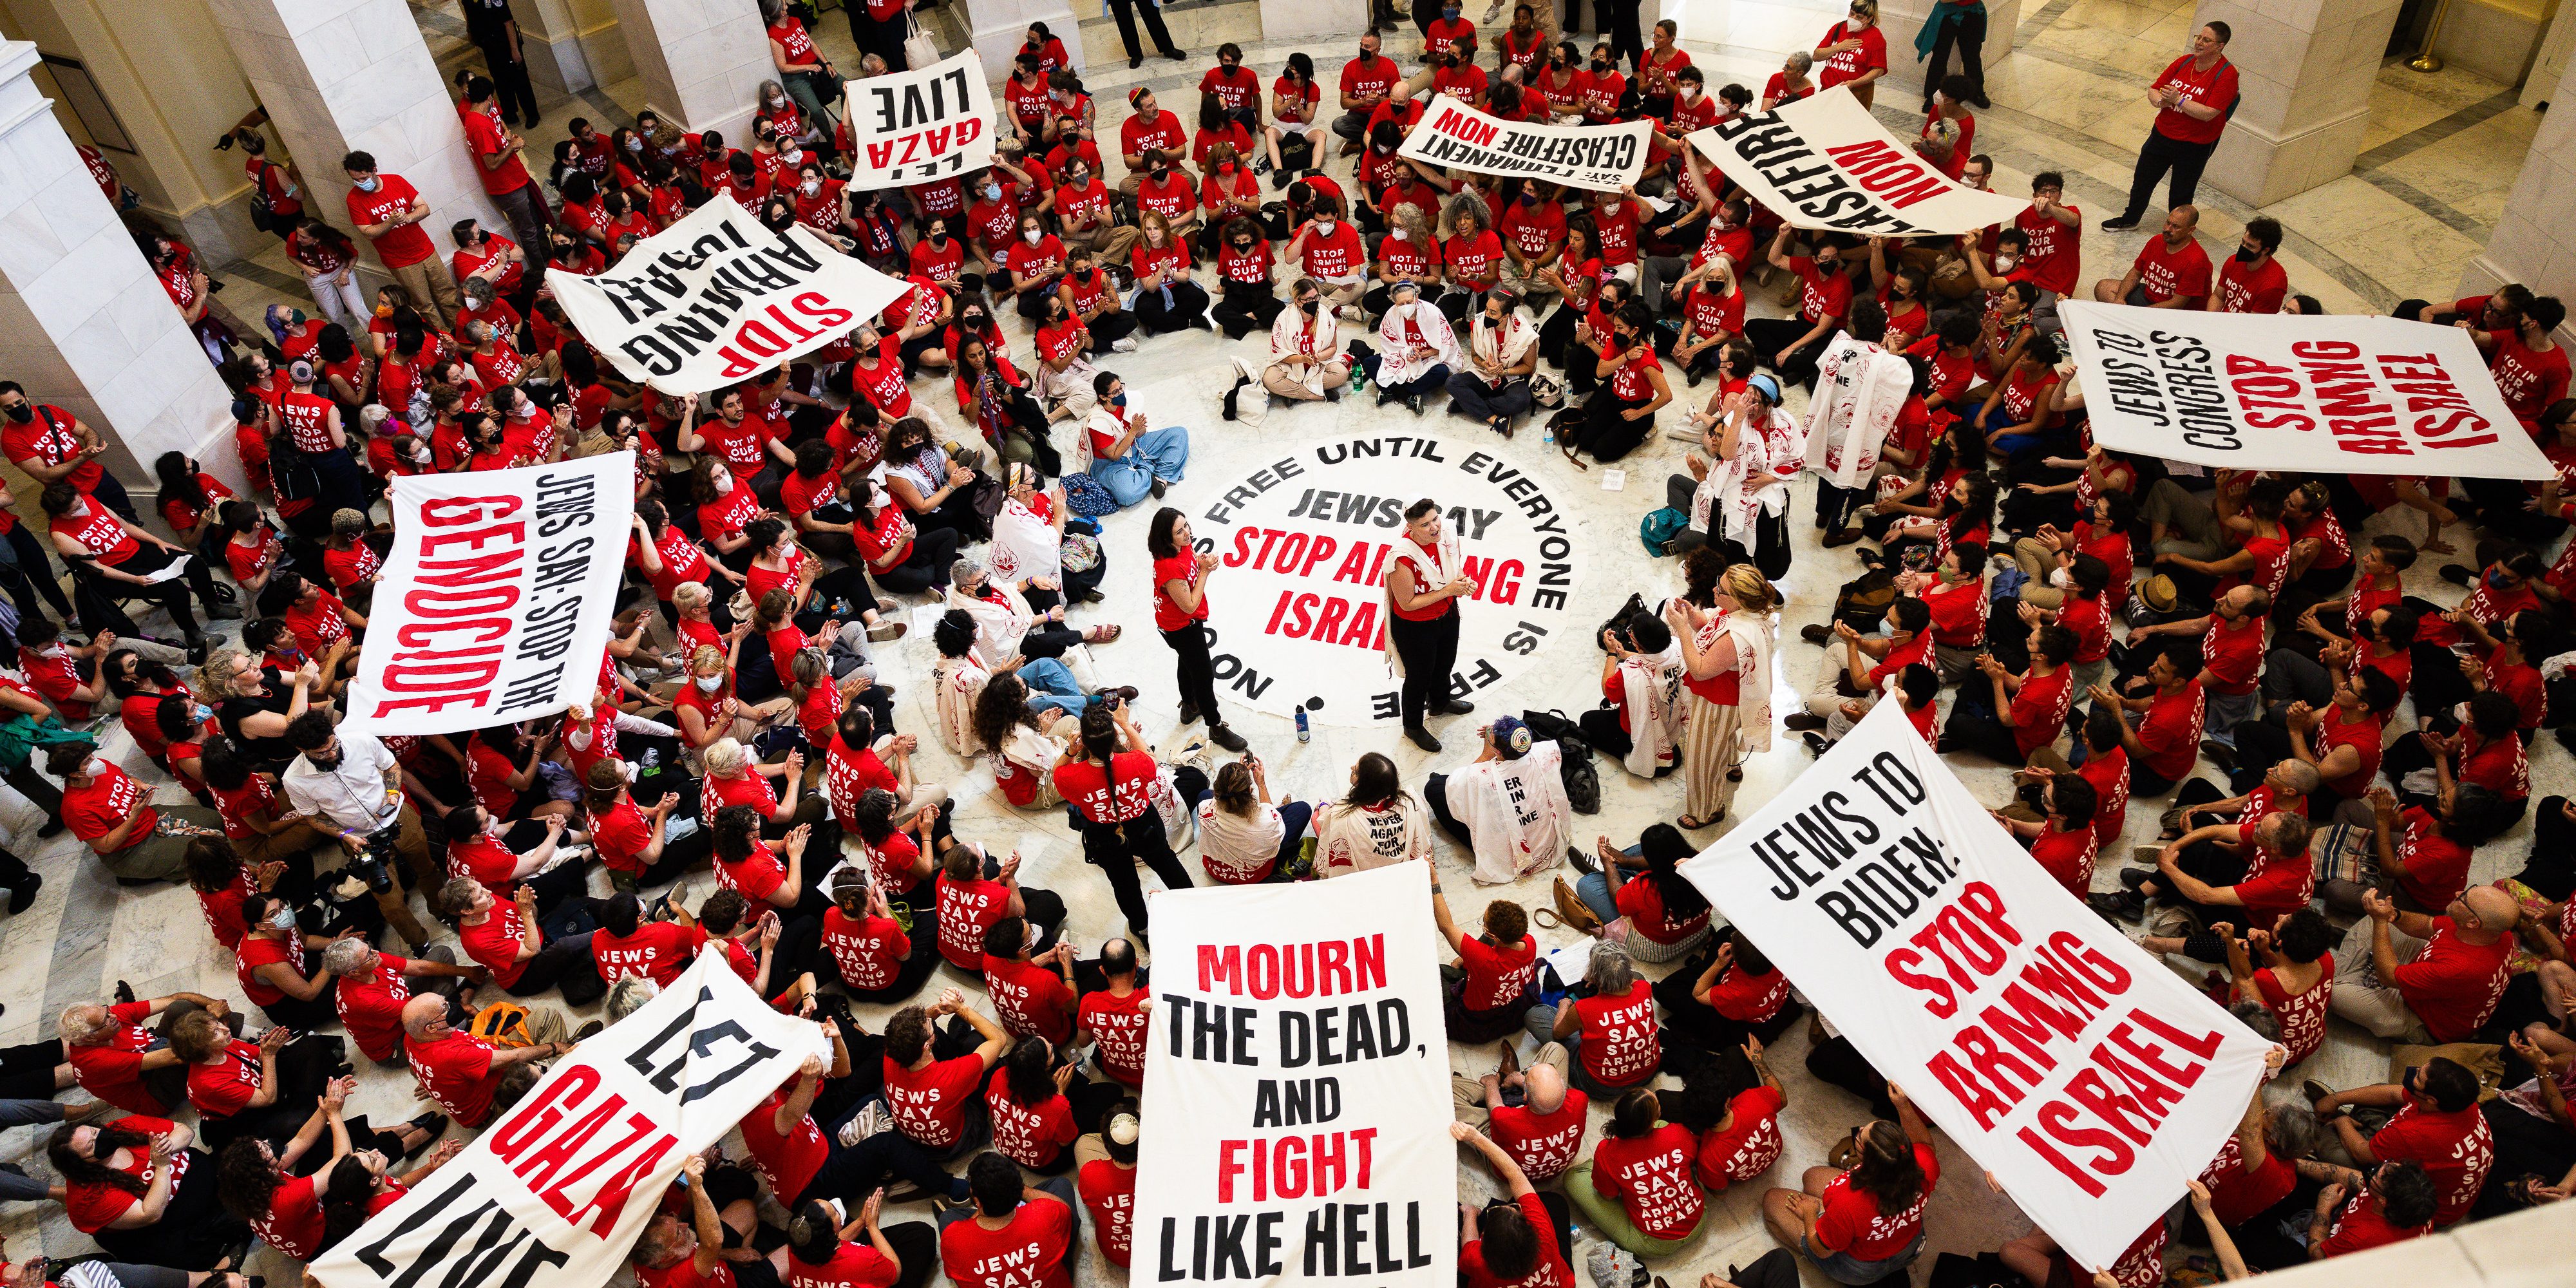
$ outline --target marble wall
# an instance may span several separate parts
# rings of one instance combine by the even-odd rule
[[[2371,88],[2403,0],[2205,0],[2196,7],[2195,22],[2226,21],[2234,35],[2225,53],[2238,68],[2242,98],[2206,174],[2211,185],[2251,205],[2265,206],[2331,181],[2350,171],[2369,126]]]
[[[2482,293],[2506,282],[2523,282],[2538,293],[2576,299],[2576,113],[2560,111],[2543,115],[2520,173],[2484,251],[2470,261],[2461,281],[2461,294]],[[2576,103],[2576,63],[2571,63],[2553,93],[2557,102]]]
[[[646,104],[689,131],[719,130],[731,141],[747,142],[760,84],[776,76],[756,6],[744,0],[614,0],[613,8],[645,90]]]

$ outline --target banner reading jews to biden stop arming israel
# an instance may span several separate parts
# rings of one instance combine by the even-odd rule
[[[859,191],[918,184],[959,176],[991,164],[996,142],[994,105],[979,54],[971,47],[927,67],[846,81],[845,119],[853,137],[852,172],[847,187]]]
[[[372,600],[367,640],[350,688],[346,726],[379,735],[446,734],[552,714],[593,699],[626,557],[634,502],[633,453],[621,451],[550,465],[396,478],[389,493],[394,540]]]
[[[2180,1197],[2233,1131],[2261,1075],[2267,1044],[2061,888],[1968,793],[1890,699],[1765,807],[1680,869],[1741,933],[1749,935],[1860,1052],[1988,1172],[2084,1268],[2107,1268]]]
[[[1690,134],[1688,141],[1750,195],[1795,228],[1897,237],[1963,233],[2009,220],[2029,207],[2026,200],[1974,189],[1954,181],[1882,127],[1845,87],[1837,87],[1762,113],[1747,113]]]
[[[727,194],[720,194],[669,228],[639,242],[618,264],[593,277],[550,268],[545,278],[578,334],[627,377],[671,394],[700,393],[732,384],[838,340],[908,292],[909,286],[843,254],[802,223],[773,234]]]
[[[1169,891],[1155,896],[1156,996],[1147,1046],[1144,1131],[1139,1143],[1132,1279],[1138,1284],[1232,1280],[1403,1288],[1455,1288],[1457,1155],[1449,1136],[1448,1057],[1434,940],[1419,931],[1430,917],[1429,882],[1423,869],[1409,863],[1320,883]]]
[[[1635,183],[1644,168],[1651,125],[1643,120],[1608,126],[1561,126],[1502,120],[1442,94],[1430,102],[1419,126],[1406,135],[1397,155],[1433,164],[1498,175],[1520,175],[1588,190],[1613,190]]]
[[[2384,317],[2261,315],[2173,311],[2067,300],[2058,308],[2081,379],[2094,436],[2105,447],[2223,468],[2452,478],[2549,479],[2556,472],[2511,411],[2475,342],[2459,329]]]
[[[477,1288],[597,1288],[619,1271],[686,1157],[720,1139],[811,1055],[830,1056],[829,1041],[818,1024],[772,1011],[719,955],[707,954],[644,1007],[562,1056],[535,1087],[448,1164],[310,1265],[324,1288],[467,1285]]]

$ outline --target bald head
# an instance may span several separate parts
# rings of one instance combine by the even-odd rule
[[[1551,1064],[1533,1064],[1524,1073],[1528,1107],[1539,1114],[1553,1114],[1564,1105],[1567,1087],[1565,1077]]]
[[[412,998],[403,1006],[400,1016],[404,1031],[412,1037],[430,1041],[446,1025],[447,1001],[437,995],[424,994]]]
[[[2509,931],[2519,919],[2520,907],[2512,896],[2492,886],[2476,886],[2468,890],[2461,899],[2478,923],[2474,936],[2480,942],[2493,942],[2496,937]],[[2464,927],[2464,933],[2473,933]]]

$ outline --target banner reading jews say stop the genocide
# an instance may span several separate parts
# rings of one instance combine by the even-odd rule
[[[349,694],[347,726],[379,735],[434,734],[476,729],[559,712],[576,703],[587,706],[595,693],[629,540],[634,494],[632,452],[617,452],[551,465],[397,478],[389,494],[395,540],[372,598],[368,635]]]
[[[853,190],[869,190],[924,183],[959,176],[991,164],[995,146],[995,109],[979,54],[971,47],[927,67],[846,81],[846,121],[853,138],[852,173],[847,186]]]
[[[2384,317],[2260,315],[2171,311],[2068,300],[2059,309],[2081,378],[2095,438],[2106,448],[2234,469],[2456,478],[2549,479],[2556,472],[2513,415],[2475,342],[2461,330]]]
[[[2080,904],[2013,841],[1913,730],[1896,701],[1886,701],[1768,805],[1680,869],[1735,927],[1763,950],[1865,1057],[1988,1172],[2084,1268],[2107,1268],[2182,1195],[2235,1128],[2260,1077],[2268,1044]],[[1942,1182],[1974,1185],[1973,1174]]]
[[[2025,200],[1970,188],[1952,180],[1881,126],[1845,87],[1837,87],[1762,113],[1747,113],[1690,134],[1689,141],[1751,196],[1797,228],[1894,237],[1963,233],[2012,219],[2029,205]]]
[[[1431,164],[1499,175],[1518,175],[1589,190],[1614,190],[1636,182],[1645,164],[1650,123],[1639,121],[1607,126],[1561,126],[1502,120],[1443,94],[1435,97],[1426,109],[1421,125],[1407,134],[1397,154]]]
[[[782,234],[770,232],[727,194],[720,194],[669,228],[637,243],[617,265],[593,277],[549,268],[546,279],[579,335],[628,377],[670,394],[700,393],[732,384],[834,342],[908,292],[909,286],[843,254],[800,222]]]
[[[1366,1285],[1372,1288],[1455,1288],[1457,1155],[1451,1139],[1447,1049],[1434,940],[1420,931],[1430,918],[1429,878],[1410,863],[1322,883],[1167,891],[1155,897],[1154,926],[1158,968],[1146,1066],[1144,1131],[1139,1143],[1133,1260],[1137,1284],[1221,1280]]]
[[[310,1265],[325,1288],[378,1288],[383,1285],[596,1288],[618,1273],[686,1156],[715,1143],[811,1055],[829,1056],[829,1042],[819,1025],[770,1010],[719,954],[710,953],[638,1011],[579,1045],[457,1157]]]

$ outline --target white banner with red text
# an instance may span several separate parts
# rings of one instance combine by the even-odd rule
[[[2222,468],[2449,478],[2550,479],[2557,473],[2512,412],[2474,341],[2459,329],[2373,316],[2300,316],[2189,312],[2066,300],[2059,310],[2076,361],[2096,442],[2107,448]]]
[[[593,277],[549,268],[545,279],[578,334],[628,378],[674,395],[706,392],[756,375],[836,341],[910,291],[908,285],[842,253],[802,223],[774,234],[724,192],[659,234],[638,242],[616,265]]]
[[[855,191],[914,185],[958,177],[991,164],[996,144],[994,103],[979,54],[972,46],[927,67],[846,81],[844,117],[853,139],[852,171],[847,187]]]
[[[1884,701],[1786,790],[1680,869],[1931,1122],[1950,1135],[2083,1268],[2107,1268],[2184,1193],[2233,1130],[2261,1076],[2269,1045],[2067,893],[1989,814],[1920,737],[1895,701]]]
[[[2010,220],[2030,205],[2026,200],[1971,188],[1951,179],[1884,128],[1846,88],[1838,87],[1759,113],[1747,113],[1691,133],[1687,140],[1751,196],[1795,228],[1898,237],[1964,233]]]
[[[627,1253],[653,1216],[685,1157],[718,1141],[811,1056],[830,1057],[829,1041],[819,1025],[773,1011],[740,979],[722,953],[707,953],[644,1007],[557,1059],[543,1079],[464,1151],[309,1266],[325,1288],[466,1284],[521,1288],[539,1280],[553,1288],[597,1288],[625,1268]]]
[[[1134,1227],[1137,1283],[1231,1279],[1272,1283],[1349,1283],[1381,1288],[1454,1288],[1458,1154],[1449,1136],[1448,1057],[1434,939],[1421,931],[1431,918],[1429,874],[1420,864],[1401,864],[1322,883],[1204,888],[1159,893],[1153,907],[1158,969],[1147,1050]]]
[[[350,688],[344,726],[382,736],[451,733],[525,720],[592,703],[625,563],[634,499],[633,453],[617,452],[549,465],[396,478],[389,493],[394,540],[374,592],[366,638]]]
[[[1427,106],[1420,125],[1405,136],[1397,155],[1435,165],[1505,176],[1522,176],[1583,189],[1607,191],[1634,184],[1643,172],[1652,125],[1644,120],[1605,126],[1565,126],[1503,120],[1441,93]]]

